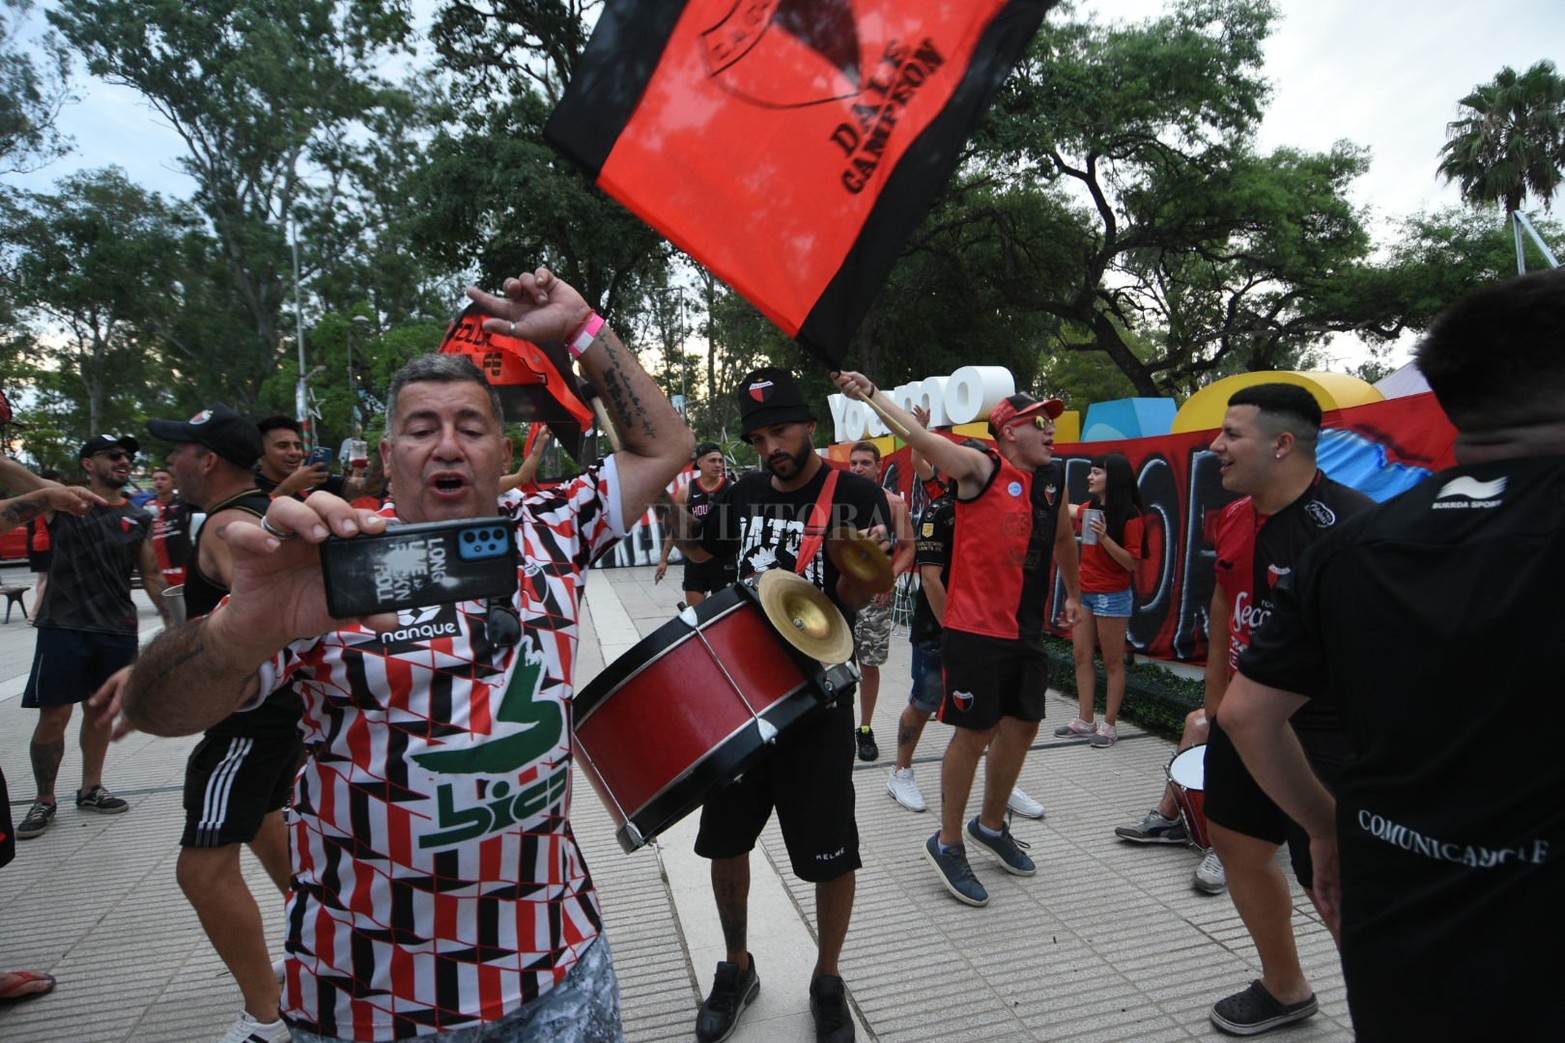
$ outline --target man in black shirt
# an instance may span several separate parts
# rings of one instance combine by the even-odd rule
[[[703,808],[695,852],[712,860],[712,879],[728,957],[719,963],[713,989],[697,1016],[696,1035],[704,1043],[726,1039],[760,987],[747,942],[748,854],[775,808],[795,875],[817,885],[818,956],[809,989],[819,1042],[846,1043],[855,1037],[838,963],[851,915],[859,853],[852,778],[854,717],[850,690],[829,707],[783,735],[767,761],[709,798]],[[839,574],[820,542],[806,549],[806,526],[824,521],[824,532],[843,526],[870,531],[885,541],[890,513],[884,493],[876,483],[829,467],[812,447],[816,420],[789,373],[779,369],[759,369],[742,378],[738,394],[743,437],[753,445],[768,471],[747,475],[718,494],[694,541],[682,538],[679,549],[696,561],[735,553],[740,578],[778,567],[803,575],[836,603],[850,623],[870,595]],[[676,526],[683,537],[690,520],[676,513]]]
[[[291,417],[279,414],[265,418],[256,423],[263,441],[263,453],[256,467],[255,484],[272,497],[288,495],[303,498],[319,488],[349,501],[363,494],[364,471],[343,475],[332,475],[327,464],[308,464],[301,424]]]
[[[171,619],[161,597],[164,584],[150,541],[151,518],[122,494],[139,447],[134,437],[99,435],[85,442],[78,456],[92,490],[105,504],[80,517],[67,513],[51,513],[47,519],[53,549],[48,593],[36,610],[34,624],[38,631],[34,662],[23,698],[23,706],[40,710],[30,749],[38,796],[15,833],[21,840],[39,836],[50,826],[56,813],[55,783],[74,706],[87,700],[100,685],[137,656],[138,611],[131,597],[131,569],[139,567],[144,589],[167,624]],[[101,784],[110,734],[100,711],[87,704],[78,736],[82,755],[82,783],[75,800],[77,808],[110,815],[128,811],[128,804]],[[48,484],[23,470],[16,487],[39,488]]]
[[[1421,1039],[1557,1039],[1558,1018],[1549,999],[1557,985],[1559,939],[1565,935],[1565,762],[1558,755],[1556,729],[1536,720],[1558,685],[1557,645],[1565,618],[1558,595],[1565,558],[1565,272],[1555,269],[1491,284],[1440,315],[1416,351],[1416,362],[1457,431],[1456,467],[1353,519],[1310,549],[1278,594],[1276,608],[1243,655],[1218,717],[1262,785],[1311,835],[1321,912],[1339,931],[1349,1003],[1359,1043]],[[1286,722],[1302,707],[1319,701],[1335,705],[1344,723],[1349,753],[1331,794],[1314,775]]]

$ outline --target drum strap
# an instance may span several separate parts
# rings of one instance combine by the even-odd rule
[[[838,469],[828,466],[828,473],[820,494],[812,507],[796,562],[795,572],[802,576],[820,551],[831,514],[830,509],[839,473]]]

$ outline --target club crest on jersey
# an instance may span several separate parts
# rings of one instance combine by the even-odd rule
[[[1053,506],[1058,492],[1057,486],[1052,483],[1047,483],[1044,489],[1044,493],[1046,501],[1050,506]]]
[[[1337,520],[1335,513],[1320,500],[1311,500],[1305,505],[1304,510],[1307,516],[1320,528],[1328,528],[1334,525]]]
[[[965,713],[971,709],[976,698],[972,692],[966,692],[954,689],[951,693],[951,700],[958,710]]]
[[[1267,571],[1267,581],[1270,588],[1275,589],[1279,582],[1285,577],[1291,574],[1291,568],[1269,563]]]
[[[122,531],[128,534],[137,530],[139,526],[139,521],[121,515],[120,520]]]

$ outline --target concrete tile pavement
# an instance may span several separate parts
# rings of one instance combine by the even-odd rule
[[[1035,878],[1011,878],[980,858],[974,866],[992,896],[987,909],[970,909],[949,898],[919,854],[936,815],[907,813],[884,792],[886,764],[907,687],[908,645],[897,634],[874,719],[883,759],[855,770],[864,863],[843,965],[862,1039],[898,1043],[991,1040],[1143,1041],[1221,1038],[1206,1019],[1210,1005],[1259,974],[1254,950],[1228,898],[1199,895],[1188,884],[1198,856],[1190,849],[1146,848],[1115,841],[1112,828],[1137,817],[1156,799],[1170,744],[1127,725],[1111,751],[1043,739],[1028,758],[1021,785],[1050,808],[1047,820],[1012,824],[1040,867]],[[132,736],[111,749],[107,782],[133,805],[127,815],[102,817],[64,807],[49,833],[20,845],[17,861],[0,872],[0,965],[48,970],[61,979],[52,996],[0,1011],[0,1042],[215,1041],[238,1013],[239,996],[174,882],[184,758],[195,741]],[[722,947],[704,861],[693,857],[694,815],[666,833],[659,844],[625,856],[613,838],[613,823],[587,785],[574,790],[573,821],[600,890],[621,984],[628,1041],[693,1040],[693,1021]],[[805,989],[813,959],[814,889],[791,878],[780,834],[772,823],[752,861],[751,943],[764,985],[733,1039],[738,1043],[791,1043],[813,1039]],[[678,581],[653,586],[651,568],[605,570],[592,577],[579,668],[580,684],[674,614]],[[0,629],[0,753],[19,817],[32,795],[27,750],[34,715],[18,705],[34,632],[18,619]],[[1321,1041],[1352,1039],[1335,948],[1307,901],[1296,890],[1294,922],[1304,963],[1321,1001],[1321,1015],[1278,1032],[1278,1039]],[[932,723],[915,764],[927,797],[936,798],[944,727]],[[281,898],[262,907],[281,953]],[[258,896],[270,886],[259,865],[246,854],[247,877]],[[80,762],[68,747],[61,787],[73,786]],[[1056,699],[1044,735],[1071,713],[1071,703]],[[143,598],[142,624],[151,631],[157,619]]]

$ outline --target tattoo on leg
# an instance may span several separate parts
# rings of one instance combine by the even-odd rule
[[[51,742],[30,744],[30,755],[36,783],[40,794],[54,794],[57,775],[65,750],[64,738]]]
[[[716,886],[716,897],[720,922],[726,948],[731,952],[740,952],[747,951],[747,910],[743,899],[738,896],[736,887],[725,883]]]
[[[899,724],[897,736],[898,747],[910,745],[918,736],[918,732],[904,724]]]

